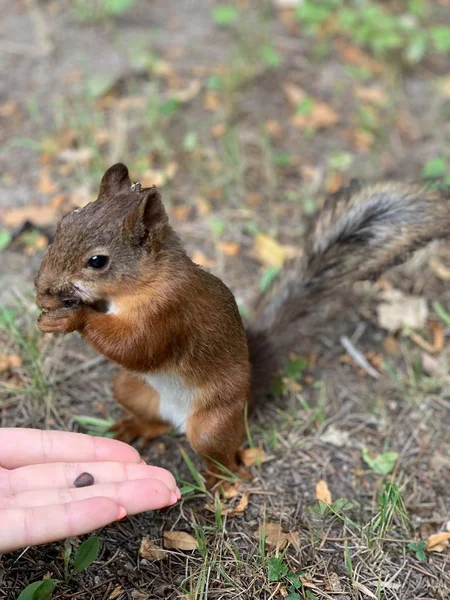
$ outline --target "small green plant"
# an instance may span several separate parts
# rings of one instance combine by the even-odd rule
[[[135,2],[135,0],[74,0],[74,11],[77,18],[82,21],[96,21],[122,14],[131,8]]]
[[[227,27],[237,22],[239,18],[239,12],[237,8],[233,6],[229,5],[223,5],[214,8],[212,12],[213,19],[218,26]]]
[[[450,314],[444,309],[440,303],[436,301],[436,302],[433,303],[433,307],[435,311],[442,320],[447,326],[450,326]]]
[[[282,556],[275,556],[268,559],[267,564],[269,581],[274,582],[282,582],[286,584],[289,593],[285,598],[288,600],[301,600],[301,596],[299,593],[303,586],[300,576],[289,570],[288,566],[285,563]]]
[[[10,233],[6,230],[0,230],[0,251],[4,250],[10,243],[12,239],[12,237]]]
[[[88,416],[81,415],[73,417],[73,421],[77,424],[81,426],[89,435],[100,437],[106,437],[113,438],[115,433],[109,431],[111,427],[115,422],[113,418],[104,419]]]
[[[353,503],[343,498],[336,499],[332,504],[328,504],[320,500],[314,505],[308,508],[310,512],[323,518],[334,516],[347,523],[352,523],[345,515],[344,513],[353,509],[354,507]]]
[[[392,472],[399,455],[395,452],[386,452],[372,457],[366,447],[361,450],[363,459],[372,471],[377,474],[382,475],[387,475]]]
[[[371,520],[370,527],[373,533],[383,537],[387,532],[391,530],[395,523],[399,524],[405,529],[409,523],[409,518],[405,506],[402,494],[398,484],[387,482],[384,487],[378,499],[379,507],[379,513]]]
[[[417,2],[409,2],[407,8],[400,12],[393,11],[372,0],[363,1],[355,0],[324,0],[320,3],[313,0],[306,0],[299,4],[296,10],[297,19],[302,23],[307,33],[318,38],[317,32],[325,33],[328,37],[344,36],[357,45],[367,47],[376,57],[385,58],[395,55],[411,65],[420,62],[428,52],[433,51],[443,54],[450,54],[450,27],[431,24],[426,20],[425,5]]]
[[[303,373],[307,367],[307,361],[304,357],[300,357],[290,361],[284,369],[283,373],[274,379],[271,392],[275,395],[280,395],[285,391],[285,387],[283,381],[284,379],[295,381],[299,380],[302,377]]]
[[[446,159],[442,157],[436,157],[427,161],[422,171],[422,178],[430,180],[440,179],[446,176],[447,172],[448,172]]]
[[[408,549],[415,553],[416,558],[421,561],[425,561],[426,559],[426,542],[422,540],[421,540],[417,542],[412,542],[407,545]]]
[[[97,558],[99,554],[101,545],[98,537],[92,537],[82,542],[74,556],[72,568],[70,568],[70,558],[72,553],[72,549],[69,540],[64,543],[63,557],[65,578],[65,582],[55,579],[47,579],[30,584],[22,591],[17,600],[48,600],[51,596],[56,586],[62,583],[68,583],[74,575],[88,568]]]

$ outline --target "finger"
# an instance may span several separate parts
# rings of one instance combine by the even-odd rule
[[[96,437],[78,433],[57,431],[47,431],[17,428],[5,428],[0,430],[0,446],[2,450],[0,460],[0,466],[11,469],[31,464],[62,462],[88,462],[111,461],[139,463],[141,459],[137,451],[127,444],[108,438]]]
[[[122,518],[126,515],[125,509],[109,498],[97,497],[61,505],[45,506],[30,508],[17,508],[0,511],[0,519],[2,523],[0,531],[0,553],[8,552],[28,546],[47,543],[90,532]]]
[[[82,488],[33,490],[19,493],[15,495],[0,498],[0,507],[4,509],[13,508],[23,508],[68,503],[94,497],[108,497],[125,508],[128,514],[136,514],[143,511],[159,509],[169,506],[177,502],[177,493],[168,489],[159,479],[128,481],[117,483],[106,483]]]
[[[176,491],[177,485],[174,477],[170,472],[162,468],[150,466],[143,464],[111,462],[97,462],[95,463],[50,463],[26,466],[13,470],[0,470],[0,492],[14,494],[31,490],[66,488],[74,488],[74,481],[82,473],[90,473],[93,477],[96,484],[108,483],[147,479],[159,479],[170,491]]]

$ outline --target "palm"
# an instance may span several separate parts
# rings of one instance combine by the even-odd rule
[[[0,520],[2,524],[0,535],[0,553],[28,546],[41,544],[89,532],[129,515],[149,510],[159,509],[174,504],[180,497],[174,477],[166,470],[144,464],[139,455],[132,447],[114,440],[90,437],[82,434],[24,429],[0,429]],[[94,486],[75,488],[73,482],[82,472],[89,472],[94,478]]]

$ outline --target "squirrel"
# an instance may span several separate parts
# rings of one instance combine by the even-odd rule
[[[113,427],[117,438],[130,442],[139,437],[146,442],[174,428],[186,434],[192,449],[206,461],[209,486],[217,482],[223,469],[238,471],[237,453],[245,437],[246,408],[258,394],[268,391],[268,386],[292,353],[323,324],[323,311],[342,289],[360,280],[373,280],[430,241],[450,236],[450,197],[421,186],[387,182],[364,186],[354,183],[328,199],[306,239],[302,255],[290,263],[256,303],[254,319],[244,327],[234,296],[222,281],[191,261],[169,222],[159,191],[154,187],[142,189],[139,183],[131,183],[127,167],[119,162],[103,174],[97,200],[62,217],[36,277],[36,302],[41,311],[37,324],[42,332],[69,333],[77,330],[94,349],[122,367],[112,384],[115,398],[129,413]]]

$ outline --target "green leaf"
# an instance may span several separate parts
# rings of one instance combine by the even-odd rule
[[[188,133],[187,133],[183,141],[183,147],[186,151],[190,151],[194,150],[197,145],[198,139],[197,133],[195,132],[190,132]]]
[[[263,274],[260,280],[260,289],[262,293],[267,290],[275,280],[280,272],[282,267],[269,267]]]
[[[314,107],[314,101],[313,99],[309,97],[305,97],[298,105],[296,108],[296,113],[300,115],[308,116],[311,114]]]
[[[214,8],[212,12],[213,18],[216,23],[221,26],[227,26],[231,25],[237,21],[239,17],[239,12],[237,8],[232,6],[225,5]]]
[[[122,13],[129,9],[135,2],[135,0],[107,0],[104,4],[109,14],[117,15]]]
[[[288,572],[288,568],[283,562],[282,557],[271,557],[268,562],[268,576],[270,581],[278,581],[286,576]]]
[[[290,379],[299,379],[307,366],[307,360],[304,358],[299,358],[289,362],[287,366],[285,367],[284,372],[285,376]]]
[[[350,167],[353,161],[353,155],[347,152],[337,152],[330,156],[329,163],[331,169],[340,171],[344,171]]]
[[[169,98],[161,103],[159,106],[159,113],[164,116],[169,117],[176,113],[179,109],[181,105],[180,101],[174,98]]]
[[[450,326],[450,316],[441,305],[439,302],[434,302],[433,305],[434,310],[447,326]]]
[[[274,163],[278,166],[288,166],[292,163],[292,159],[290,155],[285,153],[279,152],[274,152],[273,157]]]
[[[422,171],[422,177],[426,179],[436,179],[445,175],[447,168],[446,162],[444,158],[440,157],[436,157],[429,160],[425,165]]]
[[[0,230],[0,251],[4,250],[10,243],[12,239],[11,235],[8,231],[4,230]]]
[[[35,582],[29,585],[22,591],[17,600],[47,600],[50,596],[54,588],[59,581],[55,579],[47,579],[47,580]]]
[[[350,510],[354,507],[353,503],[343,498],[338,498],[331,504],[331,508],[335,513],[339,513],[344,512]]]
[[[56,585],[57,580],[52,579],[48,579],[43,581],[39,587],[35,591],[33,595],[33,600],[48,600],[50,597]]]
[[[98,75],[88,78],[85,84],[86,93],[91,99],[95,99],[99,98],[103,96],[109,91],[112,86],[114,82],[110,76],[104,75]]]
[[[386,475],[390,473],[393,469],[398,458],[399,454],[396,452],[386,452],[378,455],[373,458],[370,455],[367,448],[362,448],[362,455],[363,459],[373,472],[380,475]]]
[[[426,552],[425,552],[427,545],[425,541],[422,540],[417,542],[412,542],[407,545],[408,549],[409,549],[415,553],[417,559],[423,561],[427,560],[426,559]]]
[[[438,52],[444,54],[450,54],[450,27],[444,26],[438,26],[431,29],[431,35],[435,49]]]
[[[262,59],[267,66],[271,68],[277,68],[281,63],[281,58],[278,52],[270,45],[264,45],[260,51]]]
[[[225,231],[225,222],[219,219],[212,219],[210,222],[210,226],[212,231],[216,238],[221,238]]]
[[[78,573],[88,568],[97,558],[99,554],[100,550],[100,539],[97,537],[91,537],[81,544],[76,553],[74,559],[74,565],[73,572]]]

